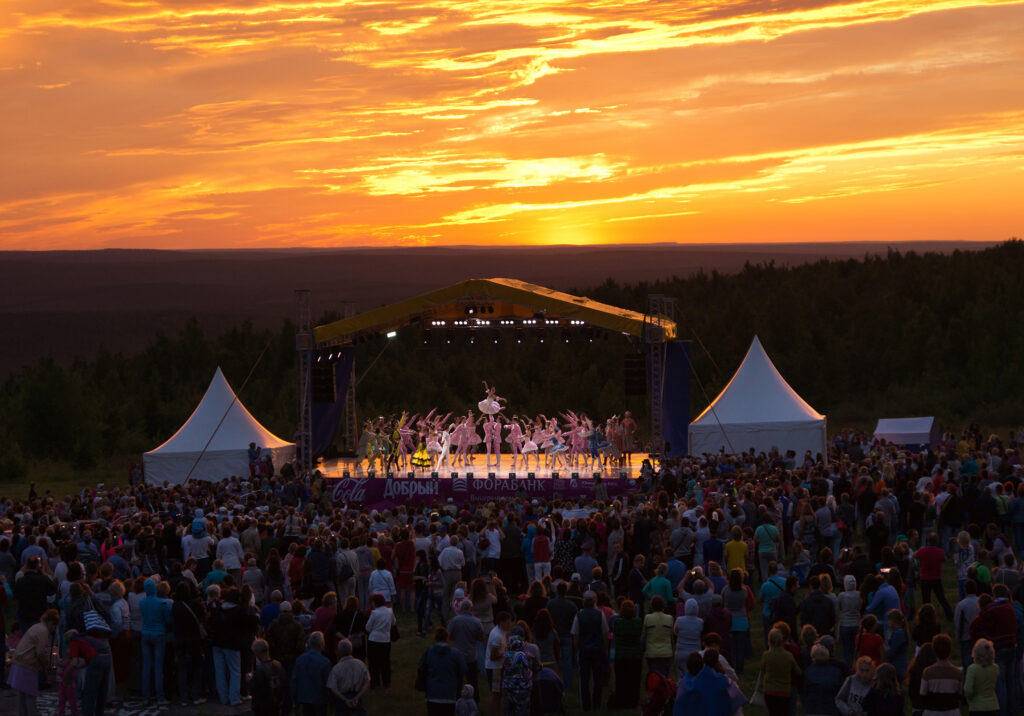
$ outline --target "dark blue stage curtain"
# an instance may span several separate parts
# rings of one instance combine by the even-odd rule
[[[347,393],[351,388],[349,381],[354,360],[354,348],[347,348],[342,351],[341,356],[334,365],[335,384],[336,388],[334,402],[312,402],[312,423],[311,430],[313,459],[325,454],[333,442],[344,415],[344,407]]]
[[[677,457],[686,455],[688,446],[688,429],[690,421],[690,341],[669,341],[665,345],[664,376],[662,406],[662,425],[663,437],[668,444],[667,457]]]

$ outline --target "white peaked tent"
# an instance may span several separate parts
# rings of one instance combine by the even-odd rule
[[[743,452],[752,448],[758,452],[768,452],[775,446],[783,455],[788,450],[794,450],[799,460],[808,449],[814,455],[826,455],[826,420],[797,394],[779,373],[756,336],[740,366],[728,384],[709,406],[689,426],[689,451],[691,455],[720,452]]]
[[[931,446],[939,442],[940,430],[938,423],[934,417],[918,417],[916,418],[901,418],[879,419],[874,432],[874,437],[898,445],[920,446],[925,445]]]
[[[191,479],[205,481],[219,481],[228,477],[249,475],[248,447],[251,442],[271,453],[276,471],[295,456],[295,445],[281,440],[262,426],[237,399],[235,394],[218,367],[204,396],[185,424],[166,442],[143,456],[144,473],[147,482],[154,484],[183,484],[191,471]]]

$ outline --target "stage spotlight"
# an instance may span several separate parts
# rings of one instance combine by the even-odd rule
[[[579,473],[577,472],[572,472],[571,475],[572,479],[579,479]]]
[[[376,477],[376,473],[374,470],[370,470],[367,474],[368,477],[370,478],[374,478]]]
[[[496,478],[496,473],[492,472],[489,472],[487,473],[488,479],[492,479],[492,480]]]
[[[408,472],[407,474],[407,478],[411,479],[416,477],[414,472]]]
[[[555,471],[554,470],[551,474],[551,479],[555,479],[555,480],[559,479],[559,472]]]
[[[508,476],[509,479],[516,479],[516,473],[512,472],[510,472]]]
[[[346,471],[343,471],[342,476],[344,478],[350,478],[350,473],[348,470],[344,470]]]
[[[456,472],[451,472],[450,474],[450,478],[455,479],[459,478],[458,477],[458,473]]]
[[[439,473],[436,471],[432,471],[430,475],[432,479],[436,479],[439,477]]]
[[[536,473],[534,472],[528,472],[527,474],[527,478],[530,479],[536,479]]]
[[[390,331],[386,333],[386,337],[389,339],[394,339],[397,335],[397,331]]]

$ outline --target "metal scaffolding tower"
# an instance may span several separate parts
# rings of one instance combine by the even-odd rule
[[[354,453],[357,449],[358,443],[358,427],[356,409],[356,368],[355,363],[353,359],[348,382],[345,400],[343,430],[343,451]],[[344,305],[344,318],[351,318],[356,315],[355,304],[347,301]]]
[[[648,300],[648,310],[645,316],[644,337],[650,360],[649,375],[651,422],[651,434],[652,452],[659,454],[664,453],[664,441],[662,421],[662,412],[664,384],[665,336],[662,320],[674,321],[676,299],[662,295],[649,295]]]
[[[310,291],[306,289],[295,290],[296,296],[299,328],[296,334],[296,349],[299,354],[299,379],[300,423],[297,444],[297,455],[300,474],[305,475],[312,471],[312,397],[311,380],[314,346],[310,304]]]

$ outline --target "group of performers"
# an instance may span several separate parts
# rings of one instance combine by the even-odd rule
[[[403,414],[395,418],[379,418],[366,422],[359,440],[357,456],[359,467],[365,460],[369,470],[379,463],[381,472],[390,470],[436,471],[457,466],[470,467],[482,444],[487,468],[499,468],[503,445],[512,457],[511,470],[530,468],[531,456],[536,470],[540,470],[542,462],[547,469],[592,469],[631,462],[636,424],[630,412],[595,422],[584,413],[562,412],[559,417],[505,415],[506,399],[497,395],[495,388],[484,382],[486,395],[477,405],[479,417],[471,410],[464,415],[439,415],[436,409],[424,416]]]

